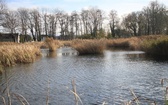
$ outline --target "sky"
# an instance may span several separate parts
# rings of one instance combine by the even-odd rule
[[[103,10],[107,13],[109,13],[110,10],[116,10],[119,16],[122,16],[135,11],[141,11],[144,6],[148,6],[151,1],[154,1],[152,0],[6,0],[7,4],[10,9],[14,9],[15,10],[18,8],[36,8],[40,9],[44,8],[53,9],[60,9],[65,11],[69,13],[76,10],[76,11],[80,12],[82,9],[86,9],[90,7],[96,7]],[[158,0],[158,2],[164,4],[168,7],[168,0]]]

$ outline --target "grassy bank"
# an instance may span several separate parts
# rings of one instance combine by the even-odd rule
[[[19,63],[30,63],[35,61],[37,57],[41,56],[41,52],[39,48],[40,47],[34,46],[36,45],[26,44],[15,44],[9,45],[11,44],[7,44],[5,45],[1,45],[0,48],[0,67],[1,71],[0,69],[1,73],[2,73],[2,68],[5,67],[13,66]]]
[[[79,54],[79,55],[83,55],[96,54],[103,54],[103,52],[105,48],[105,42],[102,40],[73,40],[71,44],[71,46],[77,50]]]
[[[149,36],[144,36],[136,37],[126,38],[110,39],[106,39],[100,40],[96,39],[92,40],[79,40],[79,39],[71,41],[65,41],[63,42],[65,46],[71,46],[76,49],[79,53],[79,55],[94,54],[102,54],[106,47],[107,48],[121,49],[134,50],[139,50],[144,51],[148,54],[153,55],[168,56],[168,36],[164,35],[147,35]]]

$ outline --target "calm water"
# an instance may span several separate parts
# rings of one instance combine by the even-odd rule
[[[75,80],[76,84],[77,92],[81,99],[84,105],[100,105],[104,102],[108,103],[108,105],[120,105],[133,99],[133,97],[129,89],[133,89],[134,93],[141,99],[144,98],[157,101],[157,105],[162,105],[164,101],[164,88],[161,86],[160,81],[163,78],[168,78],[168,62],[164,61],[158,61],[146,58],[143,52],[139,51],[115,51],[105,50],[104,55],[98,56],[78,56],[76,51],[70,48],[61,48],[55,53],[50,53],[46,50],[42,50],[43,54],[43,57],[32,64],[18,65],[16,67],[8,68],[8,77],[10,77],[10,88],[12,93],[18,93],[24,96],[28,101],[32,105],[46,105],[46,98],[48,93],[49,99],[49,105],[75,105],[74,96],[71,91],[72,87],[71,81]],[[4,74],[0,81],[2,85],[0,89],[3,90],[4,86],[3,84],[4,80]],[[12,103],[14,105],[18,105],[18,101],[13,97]],[[144,102],[143,99],[139,101]],[[143,103],[143,105],[149,105],[144,103]]]

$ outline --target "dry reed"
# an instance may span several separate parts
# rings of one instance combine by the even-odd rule
[[[156,56],[155,55],[161,56],[168,57],[168,36],[157,36],[159,37],[155,37],[152,39],[153,38],[144,40],[142,44],[141,45],[142,50],[146,52],[148,54]]]
[[[57,40],[52,39],[54,38],[46,38],[45,43],[49,49],[49,51],[54,52],[52,51],[56,51],[59,46],[61,46],[60,42]]]
[[[113,48],[126,49],[135,50],[139,50],[140,48],[141,39],[140,39],[137,37],[134,37],[130,38],[124,38],[114,39],[106,40],[106,47],[109,48]]]
[[[35,61],[38,56],[41,56],[41,52],[39,48],[33,45],[27,44],[18,44],[14,45],[1,45],[0,48],[0,65],[5,67],[10,66],[16,65],[18,63],[30,63]]]
[[[78,51],[79,55],[83,55],[94,54],[103,54],[105,48],[105,44],[103,40],[74,40],[72,43],[72,47],[76,49]]]

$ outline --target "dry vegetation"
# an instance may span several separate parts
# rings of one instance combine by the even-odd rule
[[[11,44],[7,44],[5,45],[1,43],[0,50],[0,69],[2,74],[2,68],[5,67],[16,65],[18,63],[30,63],[35,61],[38,56],[41,56],[41,52],[39,48],[39,47],[36,46],[31,44],[19,44],[15,43]]]
[[[105,42],[102,40],[73,40],[71,44],[71,46],[77,50],[80,56],[81,55],[96,54],[103,54],[103,52],[105,48]]]
[[[46,38],[45,43],[42,45],[48,47],[50,49],[48,50],[52,52],[57,50],[57,48],[61,47],[59,46],[63,46],[63,45],[60,41],[56,40],[55,40],[52,38]]]
[[[159,37],[147,38],[146,41],[145,39],[141,45],[143,51],[144,51],[148,54],[152,55],[156,55],[161,56],[168,57],[168,36],[157,36]]]
[[[168,36],[162,35],[147,35],[149,36],[145,36],[135,37],[127,38],[109,39],[104,39],[100,40],[96,39],[92,40],[81,40],[77,39],[72,41],[63,41],[64,46],[70,46],[76,49],[79,53],[79,55],[94,54],[102,54],[106,47],[107,48],[123,49],[136,50],[140,50],[144,51],[148,54],[154,55],[158,55],[167,56],[168,54]]]
[[[118,48],[125,49],[136,50],[140,50],[144,51],[148,54],[155,55],[167,56],[168,54],[168,36],[162,35],[150,35],[148,36],[133,37],[129,38],[123,38],[115,39],[107,40],[106,43],[107,48]]]
[[[107,48],[118,48],[125,49],[136,50],[140,49],[140,46],[139,46],[141,42],[141,40],[140,39],[136,37],[131,37],[133,38],[125,38],[115,39],[107,40],[106,43]]]
[[[139,50],[145,51],[148,54],[155,55],[159,55],[168,57],[168,36],[162,35],[150,35],[148,36],[144,36],[127,38],[111,39],[105,39],[97,40],[99,39],[89,40],[80,40],[78,39],[70,41],[61,41],[55,40],[51,38],[47,38],[44,42],[32,42],[21,44],[10,42],[6,42],[0,43],[0,73],[2,72],[2,68],[5,66],[10,66],[14,65],[18,63],[28,63],[33,62],[36,58],[36,57],[41,55],[40,48],[49,48],[49,51],[54,51],[61,46],[70,46],[77,50],[79,54],[79,55],[98,54],[103,54],[105,48],[118,48],[122,49]]]

